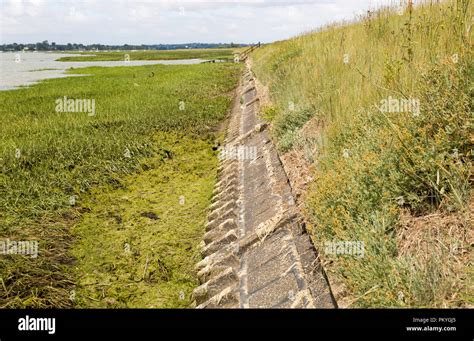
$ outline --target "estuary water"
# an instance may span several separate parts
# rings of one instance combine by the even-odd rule
[[[66,74],[65,71],[70,68],[81,68],[93,66],[113,67],[116,66],[134,66],[160,64],[172,65],[181,64],[197,64],[207,61],[200,59],[162,60],[146,60],[114,61],[97,61],[75,62],[60,62],[56,60],[62,57],[71,56],[77,56],[74,54],[70,54],[46,52],[5,52],[0,54],[0,90],[5,90],[14,89],[21,86],[27,86],[38,82],[45,79],[55,78],[85,76],[81,75]]]

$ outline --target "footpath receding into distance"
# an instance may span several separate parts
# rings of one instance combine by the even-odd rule
[[[198,308],[232,307],[249,308],[332,308],[336,306],[315,249],[306,231],[300,215],[295,204],[290,185],[275,148],[267,133],[265,124],[261,123],[257,116],[259,101],[252,73],[247,67],[237,91],[224,146],[224,150],[256,150],[255,158],[223,158],[218,171],[219,180],[215,187],[202,250],[204,259],[197,264],[198,275],[202,285],[195,289],[193,295]]]

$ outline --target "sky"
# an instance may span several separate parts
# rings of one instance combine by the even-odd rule
[[[270,42],[289,38],[333,22],[350,19],[378,6],[399,2],[392,0],[213,0],[209,1],[195,0],[180,1],[166,0],[0,0],[0,44],[11,43],[34,43],[45,40],[59,44],[72,43],[94,44],[162,44],[201,42],[210,43],[228,42],[243,43]]]

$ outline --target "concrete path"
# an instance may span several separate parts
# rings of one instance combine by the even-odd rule
[[[259,101],[252,73],[247,69],[242,78],[232,112],[219,169],[219,180],[215,188],[202,248],[203,260],[197,264],[198,275],[202,285],[195,289],[193,295],[198,308],[334,308],[335,304],[310,238],[304,230],[301,217],[295,204],[288,179],[273,144],[269,138],[266,126],[258,117]]]

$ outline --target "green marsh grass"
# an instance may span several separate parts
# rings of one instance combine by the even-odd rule
[[[206,214],[205,209],[210,200],[216,155],[199,149],[212,149],[218,124],[226,117],[240,67],[232,63],[194,65],[152,66],[74,69],[69,72],[85,76],[47,80],[27,88],[0,92],[0,133],[2,137],[0,144],[0,235],[2,239],[39,241],[40,256],[35,259],[19,255],[1,256],[0,261],[0,307],[70,307],[85,301],[80,294],[89,291],[80,288],[86,271],[95,266],[104,270],[103,263],[122,255],[109,253],[103,258],[93,258],[116,249],[106,243],[115,240],[114,231],[105,232],[101,214],[111,209],[104,199],[94,199],[94,194],[107,193],[109,201],[117,193],[125,193],[133,181],[129,178],[143,173],[163,174],[163,178],[150,180],[149,186],[171,190],[185,184],[192,190],[194,180],[203,186],[190,202],[196,206],[183,213],[189,220],[186,224],[178,225],[176,212],[160,218],[168,224],[159,228],[164,237],[173,235],[171,228],[184,228],[177,235],[186,235],[188,239],[184,246],[175,250],[188,260],[181,270],[173,268],[175,275],[154,282],[146,287],[162,299],[146,301],[148,305],[169,306],[177,295],[160,294],[160,288],[175,287],[188,292],[193,280],[189,264],[196,258],[195,247],[200,241],[200,227]],[[82,112],[55,112],[56,100],[65,96],[70,99],[95,99],[95,116]],[[203,179],[184,175],[185,170],[193,172],[199,165],[208,172]],[[175,265],[173,256],[165,252],[158,255],[165,266]],[[166,195],[149,200],[163,201],[155,209],[164,209],[171,199]],[[133,249],[142,248],[145,255],[150,244],[132,244]],[[97,250],[92,242],[101,243],[110,250]],[[144,235],[149,234],[156,226],[144,225]],[[140,182],[146,188],[147,180],[141,175]],[[97,200],[97,210],[93,206],[93,200]],[[179,306],[184,306],[186,301],[179,301]],[[111,262],[107,269],[115,269]],[[138,260],[134,265],[143,267]],[[70,299],[77,293],[77,300]],[[176,167],[175,174],[170,167]],[[97,231],[90,231],[97,225]]]
[[[88,52],[74,53],[78,55],[58,58],[58,61],[116,61],[125,60],[126,56],[131,60],[166,60],[189,59],[198,59],[221,60],[231,61],[234,57],[233,55],[234,49],[197,49],[175,50],[158,50],[136,51],[119,51],[97,52]]]

